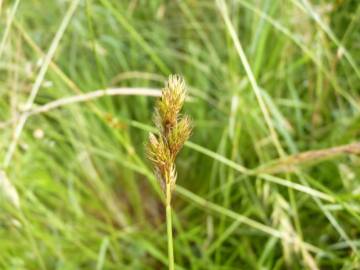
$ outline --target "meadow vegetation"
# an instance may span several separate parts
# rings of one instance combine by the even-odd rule
[[[164,196],[146,156],[146,144],[149,132],[155,132],[152,115],[156,100],[169,74],[182,74],[189,92],[183,109],[192,119],[193,133],[176,160],[177,182],[171,199],[175,269],[212,269],[216,270],[249,269],[360,269],[360,6],[358,0],[214,0],[183,1],[39,0],[0,0],[0,269],[22,270],[27,269],[167,269],[168,261]]]

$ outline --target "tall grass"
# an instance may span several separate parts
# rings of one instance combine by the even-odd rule
[[[20,208],[14,207],[8,193],[8,184],[0,183],[0,269],[165,269],[168,263],[166,223],[161,190],[145,157],[143,144],[149,131],[154,132],[151,121],[155,98],[169,73],[182,73],[189,87],[189,97],[184,109],[194,120],[196,131],[181,153],[177,162],[178,184],[172,197],[175,269],[359,269],[359,249],[360,207],[359,200],[360,80],[359,76],[360,42],[358,1],[246,0],[224,1],[120,1],[98,0],[64,1],[21,1],[0,1],[0,141],[1,179],[8,179],[17,190]]]
[[[173,232],[172,221],[172,210],[171,203],[172,193],[175,188],[177,176],[175,161],[179,151],[183,148],[184,144],[189,138],[192,129],[190,118],[186,115],[181,117],[180,113],[185,101],[186,95],[185,81],[178,75],[170,75],[168,80],[163,88],[161,96],[156,104],[153,119],[158,130],[157,134],[149,133],[149,141],[147,145],[147,152],[149,160],[153,163],[155,175],[161,186],[165,195],[166,222],[167,224],[168,251],[169,269],[174,270]]]

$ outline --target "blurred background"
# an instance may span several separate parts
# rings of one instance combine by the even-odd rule
[[[161,191],[144,153],[144,144],[153,125],[152,120],[154,101],[169,74],[181,74],[187,82],[189,97],[184,110],[194,121],[193,135],[177,160],[178,175],[177,188],[173,198],[175,269],[360,269],[360,157],[360,6],[357,0],[220,0],[152,1],[134,0],[122,1],[100,0],[0,0],[0,269],[167,269],[166,226]]]

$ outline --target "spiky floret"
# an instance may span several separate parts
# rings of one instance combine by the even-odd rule
[[[154,165],[155,173],[163,189],[163,191],[168,184],[172,188],[174,187],[176,180],[176,175],[175,160],[177,155],[190,135],[192,130],[190,117],[186,116],[179,116],[184,103],[186,95],[186,90],[184,81],[179,75],[170,75],[162,91],[162,95],[158,101],[157,101],[153,119],[155,124],[158,129],[158,134],[149,133],[149,141],[147,145],[147,155]]]
[[[179,75],[170,75],[168,80],[165,85],[165,87],[162,91],[162,97],[157,101],[155,113],[155,123],[165,135],[169,132],[177,123],[179,114],[183,106],[184,100],[185,102],[186,90],[184,81]]]
[[[187,141],[191,134],[191,122],[190,118],[186,115],[180,119],[179,120],[172,128],[168,134],[167,142],[174,159],[183,146],[186,141]]]

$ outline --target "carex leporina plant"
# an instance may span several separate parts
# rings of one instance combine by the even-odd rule
[[[174,270],[173,242],[172,237],[171,202],[172,189],[174,189],[177,176],[175,161],[177,155],[191,134],[192,126],[190,118],[186,115],[181,115],[180,112],[183,106],[185,100],[186,94],[185,82],[179,75],[170,75],[168,80],[163,88],[161,97],[157,101],[155,107],[154,115],[153,119],[158,131],[156,134],[152,133],[149,134],[149,140],[147,146],[147,155],[153,164],[155,174],[165,194],[166,217],[167,225],[168,249],[169,269]]]

